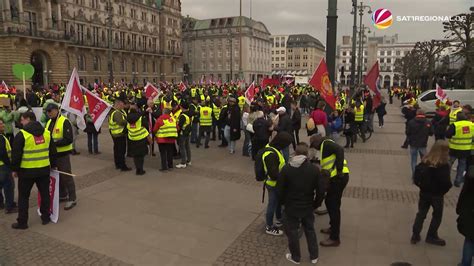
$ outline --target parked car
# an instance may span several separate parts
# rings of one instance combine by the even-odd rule
[[[437,99],[435,90],[430,90],[422,93],[418,98],[418,104],[421,110],[425,111],[425,113],[430,115],[434,115],[436,111],[436,103]],[[461,105],[466,105],[468,104],[474,107],[474,90],[444,90],[450,101],[460,100]]]

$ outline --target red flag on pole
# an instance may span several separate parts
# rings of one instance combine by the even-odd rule
[[[187,88],[185,84],[181,81],[179,85],[179,90],[182,92],[186,90],[187,90]]]
[[[76,68],[74,68],[72,73],[64,95],[63,100],[61,104],[61,109],[66,111],[77,116],[78,126],[81,130],[85,129],[85,125],[84,116],[86,112],[85,109],[84,97],[82,92],[78,74]]]
[[[436,83],[436,95],[437,99],[441,100],[439,101],[443,101],[447,98],[447,94],[444,91],[442,87],[438,86],[440,85]]]
[[[93,121],[95,127],[98,132],[112,107],[111,105],[110,105],[88,90],[86,88],[82,87],[83,90],[87,99],[87,101],[89,108],[89,113]]]
[[[245,96],[247,104],[250,105],[252,101],[253,102],[255,94],[256,94],[255,89],[255,82],[252,82],[252,83],[247,89],[245,92]]]
[[[326,63],[323,57],[318,67],[314,73],[309,83],[315,90],[319,92],[321,96],[329,105],[334,111],[335,108],[336,99],[333,92],[331,83],[330,81]]]
[[[373,91],[375,95],[373,99],[373,109],[377,108],[380,104],[381,100],[381,88],[379,76],[380,74],[379,66],[379,62],[377,61],[373,66],[364,79],[364,83]]]
[[[155,87],[155,86],[148,82],[145,87],[145,94],[147,99],[152,99],[156,98],[159,94],[160,90]]]

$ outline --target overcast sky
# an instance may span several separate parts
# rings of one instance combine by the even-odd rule
[[[434,16],[445,15],[449,16],[461,13],[469,12],[469,7],[474,6],[474,0],[365,0],[373,9],[386,8],[390,10],[394,17],[394,23],[389,29],[381,30],[375,29],[372,24],[370,15],[364,15],[363,23],[371,28],[372,34],[378,36],[399,34],[399,41],[407,42],[444,38],[441,22],[395,22],[395,16]],[[252,18],[263,22],[272,34],[288,34],[307,33],[319,39],[322,43],[326,43],[326,28],[327,0],[243,0],[243,15],[250,16],[250,1],[252,1]],[[233,16],[239,16],[239,0],[182,0],[182,14],[200,19]],[[338,0],[338,44],[341,40],[341,35],[352,35],[353,18],[350,13],[352,6],[352,0]]]

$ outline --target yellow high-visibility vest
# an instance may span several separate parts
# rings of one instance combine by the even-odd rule
[[[186,131],[184,130],[188,130],[187,129],[191,123],[191,118],[187,115],[185,113],[181,113],[180,118],[182,115],[185,119],[185,122],[181,129],[181,132]]]
[[[11,146],[9,141],[8,138],[7,138],[2,134],[0,134],[2,138],[3,137],[5,141],[5,146],[7,154],[9,159],[11,159]],[[3,166],[4,164],[4,162],[2,161],[0,161],[0,166]]]
[[[267,165],[266,167],[265,159],[270,153],[274,152],[278,155],[279,163],[279,171],[281,171],[285,164],[285,159],[280,151],[272,147],[268,144],[267,144],[265,148],[269,148],[273,150],[274,151],[265,151],[262,156],[263,165],[264,167],[265,173],[267,173],[267,177],[265,181],[266,184],[271,187],[275,187],[277,183],[277,181],[275,180],[271,180],[268,174]]]
[[[52,137],[55,142],[62,140],[64,136],[64,125],[65,121],[69,121],[65,116],[59,115],[55,123],[52,133]],[[58,153],[61,152],[65,152],[70,151],[74,148],[72,143],[65,146],[57,146],[56,148]],[[52,120],[50,118],[47,123],[45,128],[48,130]]]
[[[462,112],[462,108],[458,107],[457,109],[452,109],[450,112],[449,116],[450,120],[450,124],[452,124],[457,121],[457,115],[461,110]]]
[[[355,107],[355,122],[362,122],[364,119],[364,105],[361,105],[359,108]]]
[[[176,138],[178,137],[177,126],[176,120],[172,117],[171,117],[168,119],[163,121],[164,124],[161,126],[156,135],[159,138]]]
[[[49,152],[49,148],[51,139],[51,134],[46,128],[42,136],[35,136],[22,129],[21,131],[24,137],[25,141],[20,168],[28,169],[41,168],[50,166]]]
[[[218,105],[213,104],[212,111],[214,115],[215,120],[219,120],[220,113],[221,111],[221,107],[217,106]]]
[[[134,123],[127,123],[127,127],[128,133],[127,131],[128,136],[128,140],[129,139],[133,141],[137,141],[142,140],[148,137],[149,133],[147,129],[142,126],[142,122],[141,118]]]
[[[115,122],[113,118],[115,114],[115,112],[119,112],[122,116],[124,120],[126,115],[123,110],[114,110],[109,117],[109,129],[112,136],[116,136],[122,134],[125,128],[126,127],[122,126]]]
[[[200,126],[212,126],[212,109],[209,107],[204,106],[200,108]]]
[[[455,130],[455,135],[452,136],[449,140],[449,148],[455,150],[459,150],[464,151],[471,150],[473,143],[474,127],[472,122],[470,121],[463,120],[461,121],[454,122]]]
[[[246,102],[246,97],[242,96],[239,96],[238,99],[238,104],[241,111],[242,111],[244,106]]]
[[[326,157],[322,157],[323,155],[323,151],[325,142],[329,141],[334,142],[333,140],[325,140],[321,145],[321,158],[322,156],[321,163],[321,168],[330,172],[330,178],[337,176],[337,170],[335,166],[336,156],[335,154],[331,154],[331,155]],[[350,173],[347,162],[344,158],[343,174],[348,174]]]

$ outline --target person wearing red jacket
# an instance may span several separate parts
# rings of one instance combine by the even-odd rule
[[[175,144],[176,140],[178,136],[178,130],[177,121],[170,115],[172,110],[165,108],[162,115],[157,119],[155,125],[153,129],[153,133],[156,137],[160,153],[161,161],[161,167],[160,171],[172,170],[173,166],[173,156]]]

